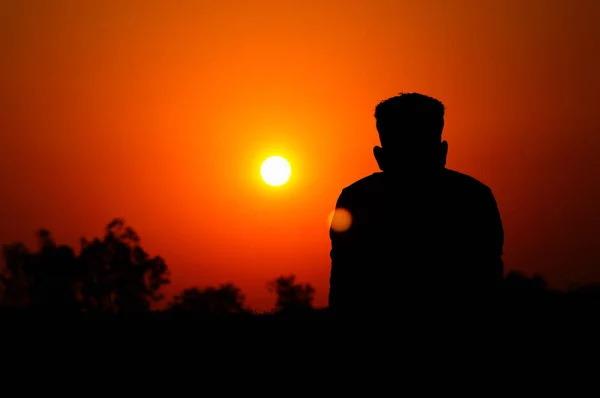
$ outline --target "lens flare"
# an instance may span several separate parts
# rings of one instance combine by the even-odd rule
[[[339,207],[341,208],[337,208],[331,212],[328,218],[329,225],[332,230],[336,232],[343,232],[347,231],[350,227],[352,223],[352,216],[350,212],[346,209]]]

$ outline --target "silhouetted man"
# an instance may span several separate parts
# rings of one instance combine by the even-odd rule
[[[374,155],[381,171],[364,178],[343,189],[338,199],[330,233],[332,262],[329,299],[330,310],[335,314],[361,314],[381,311],[392,312],[426,306],[434,309],[439,306],[481,302],[494,292],[503,275],[502,257],[504,233],[497,205],[490,188],[473,178],[445,168],[448,145],[442,138],[445,108],[439,100],[416,93],[405,93],[383,101],[375,108],[375,117],[381,145],[374,148]]]

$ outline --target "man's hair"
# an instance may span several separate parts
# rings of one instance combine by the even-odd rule
[[[407,133],[418,133],[430,135],[441,138],[441,136],[444,125],[445,106],[442,102],[434,98],[418,93],[400,93],[400,94],[382,101],[376,106],[374,115],[376,120],[378,130],[382,143],[393,135],[401,134],[402,126],[409,126]]]

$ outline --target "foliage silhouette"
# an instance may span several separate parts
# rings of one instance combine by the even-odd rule
[[[46,312],[72,312],[77,310],[77,303],[75,290],[77,279],[77,261],[73,250],[69,247],[56,244],[47,230],[42,229],[37,233],[39,248],[37,252],[31,252],[21,243],[4,245],[3,250],[4,267],[0,271],[0,282],[2,286],[3,295],[2,305],[17,308],[28,308],[32,310]]]
[[[240,289],[230,283],[221,285],[217,288],[212,287],[208,287],[204,289],[194,288],[185,289],[180,295],[175,297],[173,301],[170,305],[170,310],[177,313],[183,313],[216,316],[221,316],[235,314],[241,314],[245,312],[244,303],[245,298]]]
[[[95,239],[91,243],[82,238],[81,246],[80,265],[82,267],[83,283],[80,291],[85,311],[116,312],[124,313],[144,311],[148,311],[152,303],[162,300],[164,296],[159,292],[162,286],[169,283],[168,268],[164,261],[161,257],[151,257],[140,247],[140,238],[131,227],[125,226],[124,220],[116,219],[107,225],[104,240]]]
[[[169,282],[167,264],[159,257],[151,257],[141,248],[139,236],[121,219],[116,219],[107,225],[104,237],[88,241],[83,238],[79,255],[71,247],[56,244],[49,231],[42,229],[37,232],[38,243],[36,251],[31,251],[22,243],[7,244],[3,246],[0,268],[0,308],[3,314],[36,314],[114,317],[188,318],[204,317],[213,318],[231,317],[242,319],[294,318],[303,319],[329,319],[329,310],[313,308],[315,289],[309,284],[298,283],[295,275],[281,276],[268,283],[267,287],[275,296],[275,312],[258,314],[245,306],[245,298],[240,289],[231,283],[213,287],[184,289],[164,310],[153,309],[153,304],[162,300],[161,288]],[[496,314],[514,317],[520,314],[529,320],[535,315],[568,316],[583,315],[582,319],[596,319],[600,308],[600,285],[593,284],[574,287],[565,291],[551,289],[541,275],[528,276],[518,271],[510,271],[502,279],[499,302],[505,311]],[[365,314],[357,310],[355,316],[360,317]],[[399,313],[389,313],[395,318]],[[363,289],[360,284],[355,289]]]
[[[97,238],[90,242],[85,239],[81,239],[81,250],[78,256],[71,247],[56,245],[49,232],[45,230],[38,231],[40,244],[38,252],[31,252],[21,243],[3,246],[4,267],[0,270],[2,290],[2,306],[12,308],[27,308],[35,311],[50,312],[135,313],[148,311],[153,303],[160,301],[163,297],[160,293],[161,287],[169,282],[167,264],[159,257],[151,257],[140,247],[140,238],[131,227],[126,226],[123,219],[115,219],[107,225],[105,235],[102,240]]]
[[[275,308],[277,312],[289,313],[292,312],[304,312],[313,309],[313,305],[315,290],[310,284],[304,284],[296,283],[296,278],[294,274],[289,276],[281,276],[268,283],[268,290],[276,294],[276,303]]]

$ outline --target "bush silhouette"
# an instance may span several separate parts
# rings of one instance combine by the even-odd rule
[[[238,287],[231,283],[205,288],[192,287],[184,290],[162,311],[155,310],[152,305],[163,300],[162,287],[170,282],[168,266],[160,256],[152,257],[141,247],[140,238],[122,219],[115,219],[106,226],[104,236],[90,241],[82,239],[79,253],[69,246],[57,244],[48,230],[42,229],[37,232],[37,247],[34,252],[21,243],[3,244],[0,268],[0,307],[4,313],[13,313],[130,315],[149,314],[156,316],[167,314],[179,317],[210,316],[238,316],[269,317],[269,314],[258,314],[245,306],[245,296]],[[595,284],[576,286],[565,291],[552,290],[542,275],[536,274],[530,277],[519,271],[512,271],[505,275],[500,289],[501,305],[508,309],[507,314],[522,312],[529,314],[542,313],[542,309],[566,308],[568,314],[573,309],[584,308],[589,316],[596,314],[600,300],[600,285]],[[313,309],[315,290],[309,283],[298,283],[295,275],[280,276],[266,285],[275,296],[275,315],[321,317],[328,312]]]
[[[90,242],[82,238],[80,254],[76,255],[72,248],[56,244],[47,230],[38,231],[39,247],[38,252],[30,252],[21,242],[3,246],[4,266],[0,271],[2,289],[2,306],[12,308],[24,308],[45,312],[70,312],[133,313],[149,311],[153,302],[160,301],[163,297],[160,293],[161,287],[169,282],[167,264],[159,257],[151,257],[140,247],[140,238],[132,228],[125,226],[124,220],[116,219],[107,225],[105,236],[101,239],[97,238]]]
[[[185,289],[179,296],[176,296],[170,306],[171,310],[178,313],[187,313],[219,316],[244,313],[244,297],[239,288],[230,283],[219,286],[218,288],[210,287],[204,289],[194,288]]]
[[[296,283],[296,278],[294,274],[289,276],[281,276],[270,282],[268,285],[269,290],[276,294],[276,304],[275,309],[279,312],[293,312],[309,310],[313,308],[313,304],[315,289],[309,284],[302,284]]]

